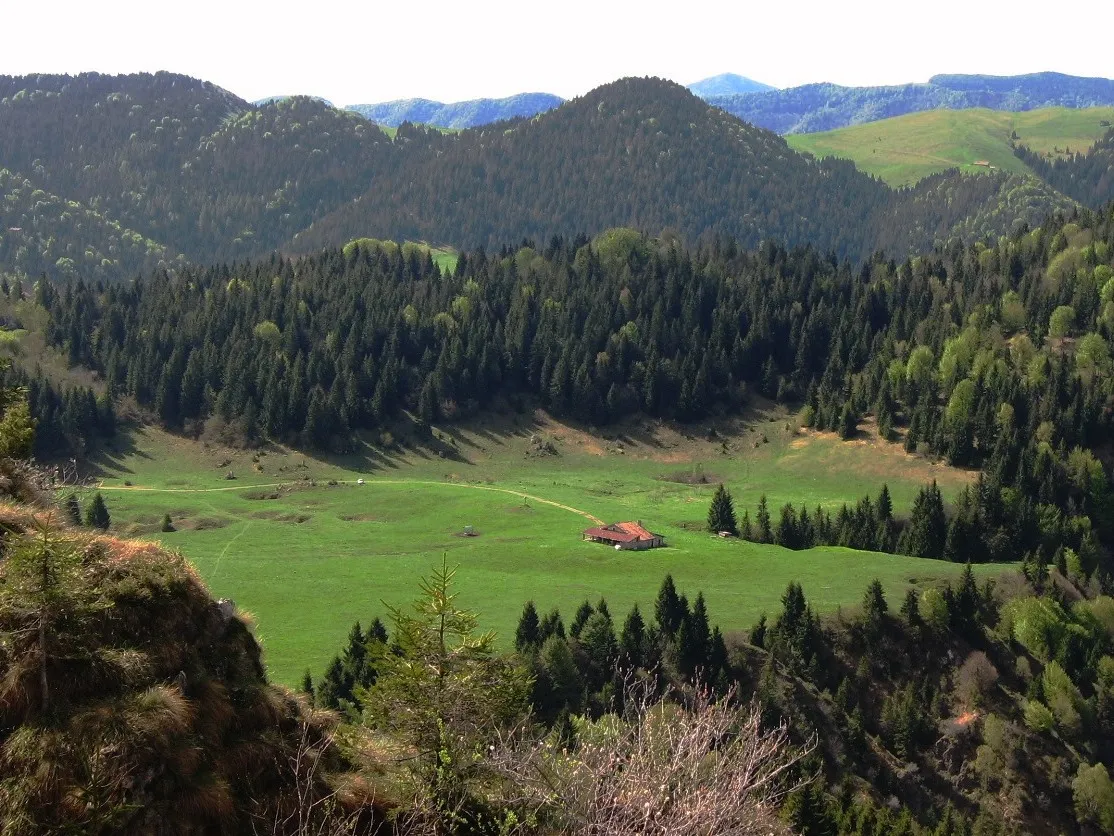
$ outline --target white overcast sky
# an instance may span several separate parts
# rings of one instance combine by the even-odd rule
[[[734,72],[781,87],[819,81],[856,85],[925,81],[933,73],[965,72],[1007,75],[1047,70],[1090,76],[1114,77],[1114,1],[1076,0],[1072,3],[935,0],[931,3],[890,0],[643,1],[567,0],[546,3],[497,0],[386,0],[247,3],[239,0],[42,0],[38,3],[7,1],[0,8],[0,74],[175,71],[215,82],[249,101],[273,94],[313,93],[341,105],[420,96],[446,101],[540,90],[571,98],[618,77],[655,75],[686,83],[723,72]]]

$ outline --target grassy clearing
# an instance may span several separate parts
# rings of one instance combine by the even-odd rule
[[[718,539],[702,531],[710,494],[720,479],[730,486],[740,515],[765,492],[773,509],[788,501],[839,506],[889,482],[898,510],[906,509],[916,488],[934,477],[952,494],[971,476],[927,462],[868,435],[846,444],[831,435],[797,431],[784,414],[774,409],[743,422],[684,431],[642,422],[606,439],[553,421],[543,414],[504,417],[484,425],[440,431],[422,447],[365,446],[356,456],[325,461],[278,447],[256,453],[212,447],[143,427],[98,460],[95,476],[101,478],[116,530],[134,536],[157,538],[191,558],[217,596],[230,597],[256,617],[272,677],[293,684],[307,666],[319,673],[354,621],[383,614],[383,602],[400,603],[414,597],[417,580],[445,556],[458,566],[461,603],[480,611],[483,623],[509,642],[523,603],[532,597],[543,611],[559,606],[568,619],[580,601],[605,596],[621,618],[635,601],[648,609],[666,572],[691,596],[704,591],[712,619],[729,631],[748,628],[762,612],[774,613],[788,581],[798,579],[819,611],[857,605],[869,580],[879,577],[895,605],[909,583],[923,585],[955,574],[959,568],[945,563],[826,547],[804,552]],[[644,553],[618,552],[580,539],[592,516],[608,522],[636,518],[667,537],[669,548]],[[164,535],[158,527],[167,512],[178,530]],[[557,454],[538,453],[539,441],[548,441]],[[469,525],[477,536],[462,536]]]
[[[1084,152],[1104,134],[1114,119],[1114,107],[1084,109],[1048,108],[1024,112],[1007,112],[984,109],[927,111],[821,133],[791,135],[786,138],[792,148],[820,157],[835,156],[852,160],[863,171],[878,176],[893,186],[910,185],[932,174],[954,167],[972,173],[994,170],[975,162],[984,161],[994,168],[1020,173],[1032,173],[1030,169],[1014,156],[1009,144],[1012,133],[1017,133],[1017,142],[1042,153]]]

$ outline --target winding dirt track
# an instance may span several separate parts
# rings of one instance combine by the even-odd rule
[[[519,491],[491,486],[429,480],[397,479],[372,479],[364,479],[364,485],[391,484],[405,484],[455,487],[501,493],[550,506],[576,514],[598,525],[603,525],[604,521],[588,512],[548,499]],[[259,488],[304,487],[305,482],[276,482],[272,483],[259,483],[213,488],[159,488],[140,486],[112,486],[98,485],[98,491],[127,491],[169,493],[206,493],[250,490]],[[338,480],[338,484],[356,485],[357,480]]]

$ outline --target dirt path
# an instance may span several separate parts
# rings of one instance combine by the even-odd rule
[[[603,525],[604,521],[586,511],[545,498],[515,490],[484,485],[430,480],[402,479],[378,479],[373,478],[363,480],[365,485],[389,484],[402,484],[447,486],[501,493],[546,505],[576,514],[598,525]],[[273,483],[257,483],[215,488],[159,488],[140,486],[112,486],[98,485],[98,491],[127,491],[188,494],[241,491],[261,488],[290,487],[301,487],[306,484],[302,482],[275,482]],[[338,480],[338,484],[357,485],[357,480]]]

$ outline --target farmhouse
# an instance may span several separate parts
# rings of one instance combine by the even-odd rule
[[[642,526],[640,522],[621,522],[587,529],[582,533],[585,540],[607,544],[623,550],[641,550],[664,546],[665,541],[663,536],[649,531]]]

